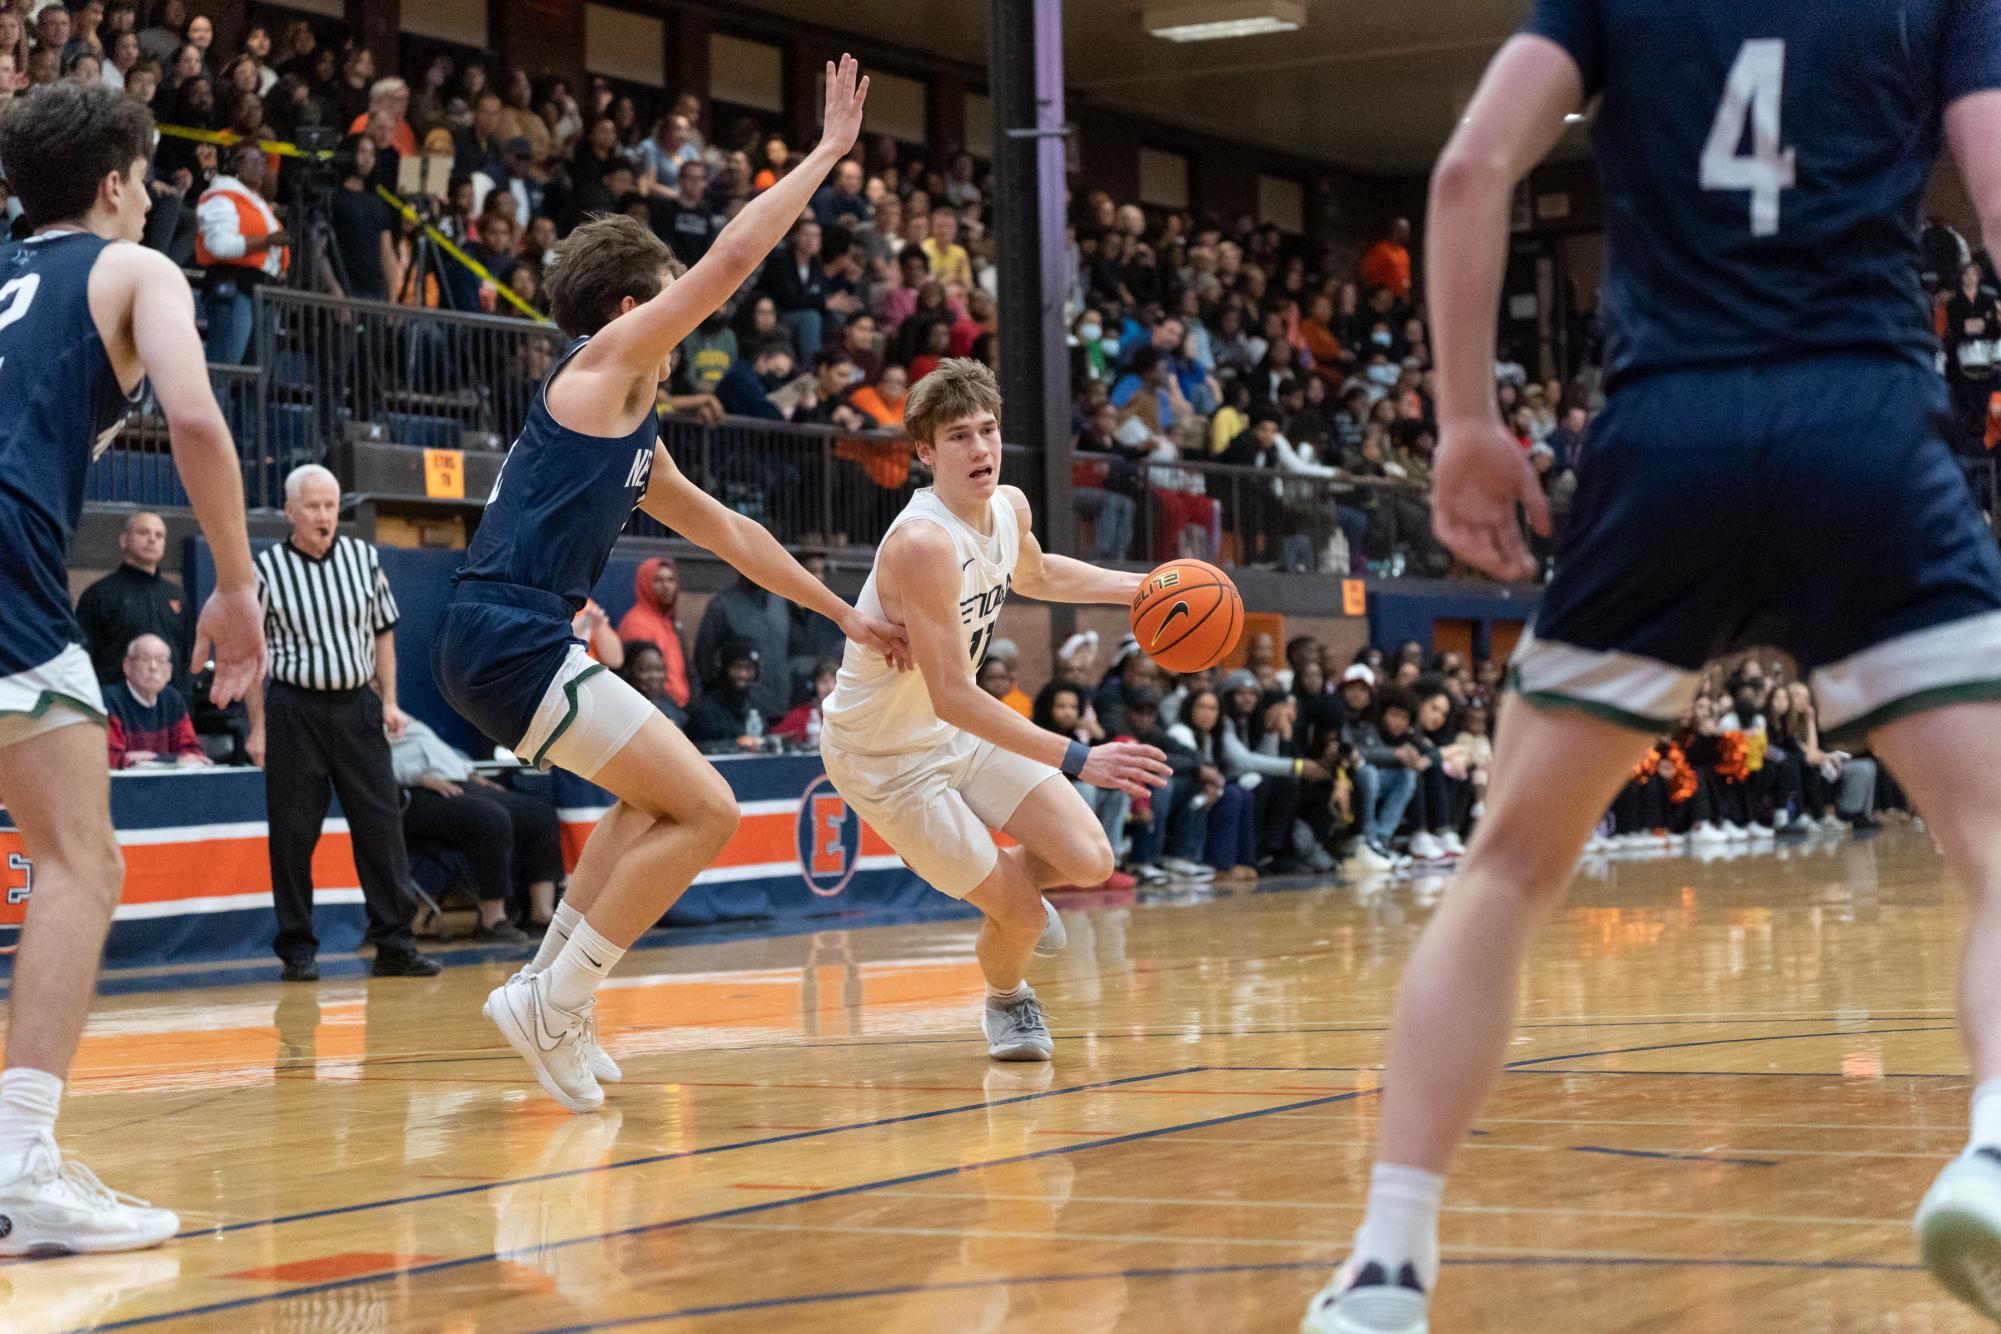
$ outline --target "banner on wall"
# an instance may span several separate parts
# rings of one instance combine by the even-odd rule
[[[112,776],[112,813],[128,869],[105,955],[106,966],[158,965],[267,955],[274,935],[262,772],[244,769],[131,771]],[[724,758],[717,763],[739,801],[743,817],[737,835],[663,920],[666,926],[840,915],[921,907],[949,911],[953,905],[918,879],[833,791],[816,756]],[[317,935],[328,953],[351,951],[361,943],[366,922],[347,822],[336,805],[329,813],[313,860]],[[517,774],[517,787],[551,799],[561,816],[565,863],[572,867],[591,829],[612,802],[608,793],[565,772]],[[32,869],[4,808],[0,810],[0,956],[12,953],[33,892]]]

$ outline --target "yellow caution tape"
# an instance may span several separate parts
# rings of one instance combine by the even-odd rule
[[[433,226],[424,222],[416,209],[388,189],[378,185],[376,192],[407,220],[419,224],[426,235],[447,254],[492,287],[523,315],[539,323],[553,323],[516,294],[512,289]],[[158,127],[161,134],[230,147],[242,141],[233,131],[216,131],[163,124]],[[334,156],[332,150],[304,150],[291,143],[277,140],[259,140],[256,145],[263,151],[281,156],[327,160]]]
[[[156,126],[162,135],[228,147],[244,142],[234,131],[215,131],[191,127],[163,124]],[[304,150],[291,143],[277,140],[257,140],[256,146],[267,153],[285,157],[306,158],[325,160],[333,156],[332,150]]]
[[[523,315],[539,323],[552,323],[515,293],[509,285],[498,278],[431,224],[423,222],[417,210],[385,187],[378,185],[375,191],[407,220],[418,223],[426,236],[449,255],[491,286]]]

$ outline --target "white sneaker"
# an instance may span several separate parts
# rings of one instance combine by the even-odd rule
[[[1584,854],[1589,855],[1602,855],[1614,850],[1616,845],[1615,840],[1601,833],[1593,833],[1584,846]]]
[[[1044,903],[1046,919],[1045,928],[1034,949],[1036,956],[1051,957],[1060,953],[1067,946],[1067,929],[1055,905],[1045,898]]]
[[[584,1040],[594,1016],[595,998],[580,1012],[565,1012],[545,1003],[542,976],[533,974],[516,978],[491,992],[482,1008],[486,1016],[530,1066],[540,1084],[556,1101],[573,1112],[596,1111],[605,1098],[591,1067]]]
[[[1466,845],[1458,832],[1453,830],[1447,830],[1439,836],[1440,842],[1449,856],[1463,856],[1466,852]]]
[[[1038,1000],[1031,989],[1022,998],[1011,1003],[998,1003],[990,997],[985,1003],[982,1016],[983,1028],[990,1045],[990,1059],[1011,1061],[1049,1061],[1053,1052],[1053,1042]]]
[[[1434,835],[1427,831],[1421,831],[1412,836],[1409,845],[1410,855],[1417,860],[1426,861],[1444,860],[1446,854],[1443,847]]]
[[[1350,864],[1362,873],[1381,873],[1393,870],[1399,864],[1394,856],[1383,851],[1371,843],[1364,841],[1358,847],[1350,859]]]
[[[600,1083],[617,1083],[622,1081],[622,1069],[617,1063],[603,1048],[599,1040],[594,1005],[587,1019],[583,1039],[587,1060],[593,1074]],[[534,975],[533,965],[525,965],[510,979],[510,983],[520,981]]]
[[[1722,830],[1730,841],[1737,842],[1749,841],[1752,836],[1749,828],[1726,820],[1721,826]]]
[[[1162,867],[1151,864],[1136,864],[1130,868],[1130,873],[1143,884],[1163,884],[1172,877]]]
[[[1699,846],[1712,846],[1729,842],[1731,837],[1727,830],[1711,822],[1704,821],[1698,824],[1689,832],[1688,839],[1691,844]]]
[[[1161,862],[1162,867],[1176,877],[1196,881],[1210,881],[1216,877],[1215,869],[1200,863],[1173,857],[1164,857]]]
[[[1747,828],[1747,837],[1754,842],[1770,842],[1775,840],[1776,832],[1774,828],[1754,820]]]
[[[1914,1223],[1924,1264],[1948,1290],[1992,1321],[2001,1321],[2001,1150],[1985,1148],[1964,1153],[1944,1168],[1925,1196],[1917,1212]]]
[[[52,1135],[44,1134],[22,1160],[14,1178],[0,1182],[0,1256],[125,1251],[156,1247],[179,1231],[179,1217],[169,1210],[153,1208],[146,1201],[109,1189],[81,1162],[64,1161]]]
[[[594,1003],[587,1013],[584,1031],[581,1039],[587,1063],[594,1077],[601,1083],[617,1083],[622,1081],[622,1068],[600,1045]]]
[[[1849,828],[1846,822],[1838,814],[1829,813],[1820,820],[1818,826],[1823,832],[1831,834],[1840,834],[1847,833]]]
[[[1300,1326],[1300,1334],[1429,1334],[1428,1297],[1412,1266],[1407,1264],[1393,1277],[1377,1261],[1358,1266],[1352,1258],[1338,1270],[1332,1282],[1313,1298]]]

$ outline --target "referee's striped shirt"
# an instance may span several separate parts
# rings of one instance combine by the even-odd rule
[[[313,690],[345,690],[366,685],[375,674],[375,637],[394,628],[400,614],[373,546],[348,536],[337,536],[326,555],[316,560],[285,540],[264,549],[255,559],[258,595],[263,609],[272,678],[293,686]]]

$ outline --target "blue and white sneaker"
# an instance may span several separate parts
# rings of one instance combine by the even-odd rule
[[[1986,1147],[1967,1151],[1944,1168],[1922,1201],[1914,1222],[1923,1261],[1936,1279],[1961,1300],[1992,1321],[2001,1322],[2001,1149]]]
[[[1002,1002],[989,998],[983,1009],[983,1028],[990,1045],[990,1059],[1009,1061],[1049,1061],[1053,1053],[1053,1041],[1040,1005],[1032,990],[1026,990],[1021,998],[1011,1002]]]
[[[1313,1299],[1300,1326],[1300,1334],[1429,1334],[1427,1293],[1413,1265],[1405,1263],[1393,1276],[1381,1262],[1369,1261],[1363,1264],[1352,1258],[1338,1270],[1332,1282]]]

